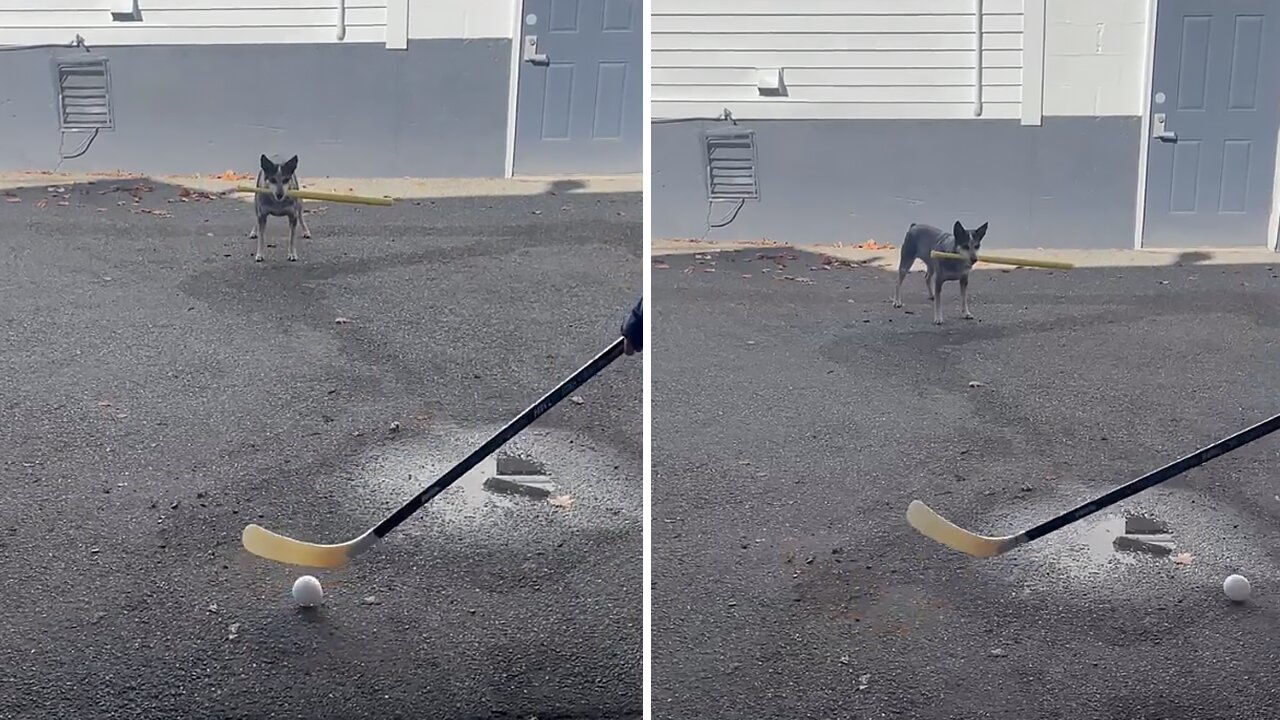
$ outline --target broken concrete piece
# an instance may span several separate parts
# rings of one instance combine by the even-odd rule
[[[1162,535],[1168,533],[1168,526],[1160,521],[1141,516],[1127,516],[1125,519],[1125,533],[1132,535]]]
[[[536,476],[491,476],[484,481],[484,489],[488,491],[511,495],[518,495],[538,499],[548,498],[555,491],[555,485],[549,478]]]
[[[511,455],[499,455],[496,459],[496,474],[510,476],[541,476],[545,474],[542,466],[535,462]]]
[[[1114,549],[1125,551],[1141,552],[1157,556],[1165,556],[1170,555],[1173,551],[1173,547],[1169,545],[1121,535],[1116,537],[1113,542]]]

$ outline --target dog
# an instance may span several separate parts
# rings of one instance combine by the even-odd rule
[[[254,200],[256,225],[250,234],[250,239],[257,239],[257,247],[254,257],[255,262],[262,262],[264,258],[265,242],[265,227],[268,216],[283,216],[288,218],[290,230],[288,245],[287,260],[293,262],[298,261],[297,244],[297,229],[301,226],[303,238],[309,240],[312,236],[305,222],[302,201],[286,194],[287,190],[299,190],[300,185],[295,172],[300,158],[296,155],[282,162],[279,156],[267,157],[264,153],[260,158],[260,169],[256,183],[256,188],[270,188],[270,193],[256,192]]]
[[[968,295],[969,276],[973,265],[977,260],[981,243],[988,229],[986,222],[971,232],[967,231],[958,220],[950,233],[929,225],[913,223],[909,226],[902,245],[897,279],[893,299],[893,307],[900,308],[903,304],[900,298],[901,286],[916,260],[922,260],[926,267],[925,283],[933,304],[934,314],[933,323],[937,325],[943,324],[941,293],[944,282],[955,280],[959,282],[963,319],[975,319],[969,308]],[[935,250],[962,255],[963,259],[933,258],[930,254]]]

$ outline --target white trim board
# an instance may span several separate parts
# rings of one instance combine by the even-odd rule
[[[1045,53],[1046,0],[1024,0],[1022,40],[1023,44],[1021,99],[1021,124],[1025,126],[1038,126],[1042,125],[1043,109]]]
[[[1147,0],[1147,25],[1145,33],[1143,56],[1144,70],[1142,86],[1141,110],[1141,119],[1139,131],[1139,161],[1133,247],[1137,250],[1143,249],[1147,179],[1147,172],[1150,146],[1149,139],[1151,124],[1151,100],[1154,72],[1154,58],[1157,8],[1158,0]]]
[[[409,31],[409,0],[386,0],[386,36],[385,45],[387,50],[407,50]]]
[[[512,33],[507,125],[504,178],[514,178],[514,158],[515,150],[519,78],[521,67],[522,34],[524,13],[523,0],[511,0],[514,4],[514,19]]]

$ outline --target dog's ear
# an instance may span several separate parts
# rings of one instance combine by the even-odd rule
[[[968,233],[962,225],[960,221],[957,220],[953,227],[953,235],[959,245],[968,245],[969,239]]]
[[[294,155],[282,165],[282,169],[286,174],[291,175],[295,173],[298,163],[298,156]]]
[[[260,164],[261,168],[265,173],[270,174],[274,173],[276,169],[275,165],[264,153],[260,158]]]
[[[988,228],[988,223],[985,222],[975,230],[973,234],[974,240],[979,242],[983,239]]]

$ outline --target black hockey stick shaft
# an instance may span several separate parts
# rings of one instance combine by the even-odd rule
[[[1121,486],[1093,500],[1032,528],[1022,533],[1025,543],[1053,532],[1105,508],[1161,483],[1270,434],[1280,429],[1280,415],[1276,415],[1251,427],[1247,428]]]
[[[513,419],[465,458],[446,472],[417,495],[378,524],[372,531],[379,538],[383,537],[482,461],[501,447],[622,355],[624,351],[624,339],[620,337],[606,349]]]

